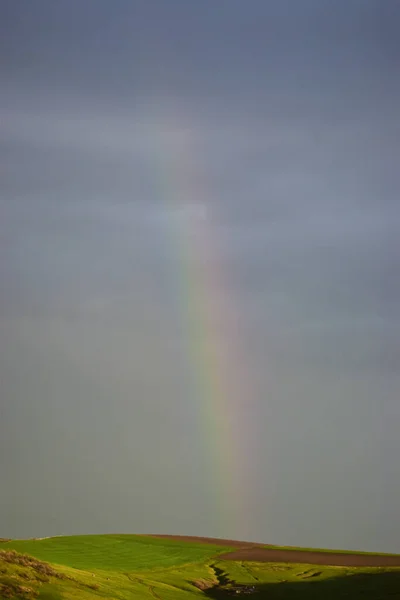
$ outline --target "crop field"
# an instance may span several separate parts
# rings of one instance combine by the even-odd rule
[[[256,544],[196,538],[162,537],[127,535],[88,535],[84,536],[58,537],[39,540],[13,540],[0,542],[0,598],[35,600],[94,600],[102,598],[108,600],[148,599],[173,600],[241,597],[283,599],[310,599],[362,598],[379,600],[400,598],[400,555],[374,555],[370,553],[355,553],[266,546]],[[357,558],[345,565],[335,564],[340,556]],[[324,556],[319,563],[311,564],[309,557],[318,558],[319,553]],[[276,555],[277,551],[290,553],[284,561],[284,555]],[[240,553],[247,553],[247,558],[237,558]],[[361,556],[364,564],[359,564]]]

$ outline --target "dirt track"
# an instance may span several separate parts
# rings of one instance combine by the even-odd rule
[[[334,566],[375,567],[400,567],[400,555],[396,556],[386,555],[350,554],[277,549],[262,547],[266,545],[215,538],[206,538],[190,536],[154,535],[153,537],[165,538],[173,540],[212,544],[217,545],[227,545],[238,549],[218,556],[218,560],[240,561],[263,562],[301,563],[308,564]]]

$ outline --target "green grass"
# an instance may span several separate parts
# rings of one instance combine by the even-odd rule
[[[0,548],[13,550],[31,555],[41,560],[80,569],[96,569],[116,571],[145,570],[156,568],[164,568],[189,563],[204,561],[216,555],[230,550],[230,547],[199,543],[193,543],[134,535],[87,535],[83,536],[75,536],[57,537],[40,540],[16,540],[1,544]]]
[[[60,537],[40,540],[13,541],[0,543],[0,598],[15,600],[181,600],[233,597],[223,595],[217,588],[201,591],[194,583],[211,586],[223,580],[229,588],[227,581],[257,586],[257,593],[246,597],[255,598],[306,600],[313,599],[335,600],[343,598],[354,600],[369,599],[382,600],[400,597],[400,568],[356,568],[277,563],[227,562],[219,559],[218,555],[231,549],[223,546],[130,535],[97,535]],[[23,557],[27,554],[36,558]]]

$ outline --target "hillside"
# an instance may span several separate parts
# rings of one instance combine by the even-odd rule
[[[11,540],[0,543],[0,598],[16,599],[69,600],[75,599],[92,600],[102,598],[107,600],[150,599],[165,600],[221,598],[246,595],[256,598],[355,598],[394,599],[400,590],[400,555],[375,555],[364,553],[357,554],[301,549],[288,549],[234,541],[170,536],[96,535],[86,536],[57,537],[39,540]],[[359,566],[337,566],[338,557],[351,557],[358,562],[362,556],[365,564]],[[292,553],[289,563],[283,560],[283,555],[267,560],[268,552]],[[320,563],[307,564],[309,554]],[[377,559],[380,566],[372,566]],[[260,558],[260,552],[267,552]]]

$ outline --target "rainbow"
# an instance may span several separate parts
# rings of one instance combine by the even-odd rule
[[[161,139],[162,187],[161,192],[169,210],[173,213],[171,233],[180,280],[180,309],[190,349],[187,359],[192,378],[191,396],[196,407],[199,433],[209,458],[207,468],[211,478],[210,487],[213,491],[212,505],[217,513],[219,530],[226,535],[236,532],[245,538],[250,532],[247,524],[251,513],[251,509],[246,472],[251,466],[246,446],[250,441],[248,410],[248,382],[243,369],[244,361],[240,360],[237,330],[239,323],[231,302],[231,295],[226,280],[226,269],[222,268],[221,253],[210,216],[213,208],[206,200],[207,194],[200,176],[200,169],[192,148],[191,130],[179,121],[168,119],[157,134],[157,140]]]

